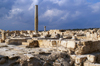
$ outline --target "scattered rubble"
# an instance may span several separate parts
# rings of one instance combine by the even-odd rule
[[[0,66],[100,66],[100,33],[99,29],[95,31],[95,29],[91,30],[90,28],[90,30],[86,30],[82,31],[83,30],[78,31],[66,30],[58,30],[42,31],[37,33],[39,34],[35,34],[34,31],[8,31],[0,30],[1,31],[0,34]]]

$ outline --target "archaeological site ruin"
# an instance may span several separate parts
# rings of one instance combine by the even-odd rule
[[[35,8],[35,15],[34,30],[30,30],[14,31],[4,30],[0,29],[0,66],[100,66],[100,29],[95,29],[97,28],[92,29],[80,30],[46,30],[46,26],[44,26],[44,31],[38,31],[38,5],[36,5]]]

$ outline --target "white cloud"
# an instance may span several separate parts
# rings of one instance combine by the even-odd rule
[[[57,4],[61,6],[62,5],[63,5],[69,1],[70,0],[43,0],[46,1],[50,1]]]
[[[72,17],[76,17],[80,15],[82,13],[78,11],[74,11],[76,12],[73,14],[72,13]]]
[[[46,17],[52,17],[61,15],[63,12],[63,11],[56,9],[50,9],[52,10],[48,10],[41,16]]]
[[[10,10],[9,15],[10,16],[5,16],[9,19],[10,19],[14,17],[14,15],[17,15],[23,11],[22,9],[17,8],[15,9]]]
[[[67,6],[65,5],[69,6],[72,5],[77,6],[83,4],[81,3],[85,4],[86,2],[86,0],[43,0],[46,1],[50,1],[54,3],[59,5],[60,6],[65,6],[63,5]]]
[[[38,5],[38,0],[32,0],[32,3],[28,10],[29,10],[33,9],[35,5]]]
[[[95,12],[93,13],[98,12],[100,11],[100,2],[97,3],[89,6],[94,10],[91,12]]]
[[[52,21],[57,19],[55,18],[58,18],[57,21],[63,13],[63,11],[62,10],[54,9],[48,9],[50,10],[46,10],[42,15],[39,16],[41,17],[39,17],[41,21],[44,21],[44,18],[46,22],[48,19],[49,22],[53,22]]]
[[[6,28],[12,27],[13,26],[19,26],[21,24],[25,23],[25,26],[23,26],[22,25],[19,29],[21,28],[23,29],[27,29],[25,27],[26,26],[30,29],[33,29],[34,23],[34,6],[39,4],[39,25],[42,26],[40,25],[45,25],[52,27],[49,25],[55,26],[52,28],[62,28],[60,27],[59,27],[60,25],[65,28],[71,27],[75,27],[75,26],[71,24],[80,24],[80,22],[85,22],[84,24],[82,23],[84,25],[85,23],[90,21],[92,25],[94,21],[95,23],[97,19],[99,22],[100,12],[99,14],[100,9],[100,2],[96,3],[89,3],[85,1],[87,0],[19,0],[21,1],[17,0],[11,0],[11,2],[10,2],[7,0],[2,0],[0,1],[2,5],[0,7],[1,8],[0,11],[1,13],[0,14],[1,20],[0,21],[2,22],[0,26],[4,27],[6,29],[4,26],[5,24],[9,27]],[[2,1],[7,1],[7,3],[5,2]],[[39,29],[41,30],[42,29],[41,27]],[[98,14],[94,14],[94,13],[98,13]],[[5,15],[6,16],[6,20],[5,17]],[[4,25],[2,24],[3,22],[4,24]],[[54,25],[57,24],[56,26]],[[68,26],[63,26],[66,25]],[[17,29],[16,27],[14,28]],[[2,18],[3,16],[4,18]],[[23,28],[21,27],[23,27],[25,28]],[[92,18],[94,19],[91,19]],[[17,22],[14,22],[15,21]],[[89,24],[90,26],[90,23]],[[99,26],[99,23],[98,24]],[[11,25],[12,23],[12,26]],[[30,25],[27,25],[28,24]],[[58,25],[59,23],[59,26]]]
[[[69,12],[67,13],[62,17],[60,18],[64,20],[68,18],[69,14]]]
[[[74,1],[74,5],[81,5],[83,2],[85,5],[85,0],[72,0]]]

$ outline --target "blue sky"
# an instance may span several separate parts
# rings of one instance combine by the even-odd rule
[[[35,5],[38,5],[39,11],[39,30],[43,30],[44,29],[44,25],[45,27],[46,25],[48,30],[53,29],[75,29],[80,28],[78,29],[83,28],[100,28],[100,0],[0,0],[0,29],[7,30],[34,30],[34,10]]]

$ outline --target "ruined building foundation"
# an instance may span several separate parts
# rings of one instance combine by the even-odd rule
[[[44,26],[44,31],[38,31],[38,5],[36,5],[35,8],[35,18],[34,27],[35,27],[34,31],[30,30],[25,30],[17,31],[19,30],[13,31],[11,31],[7,30],[7,31],[0,29],[0,66],[100,66],[100,28],[98,29],[96,28],[92,29],[70,30],[47,30],[46,32],[46,26]]]

